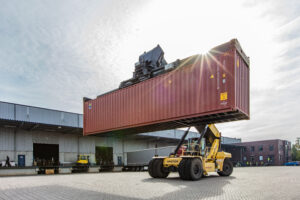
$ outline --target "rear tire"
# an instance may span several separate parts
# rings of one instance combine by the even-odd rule
[[[163,164],[163,159],[155,159],[154,166],[154,170],[157,176],[157,178],[166,178],[169,174],[169,172],[168,171],[164,171]]]
[[[232,162],[228,159],[225,159],[223,165],[223,171],[219,171],[218,174],[221,176],[230,176],[232,174],[233,170],[233,166]]]
[[[168,171],[164,171],[163,166],[163,159],[153,159],[149,162],[148,171],[149,175],[154,178],[166,178],[169,174],[169,172]]]

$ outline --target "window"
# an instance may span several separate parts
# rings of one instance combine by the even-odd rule
[[[259,156],[259,160],[262,161],[263,161],[263,156]]]
[[[251,152],[254,152],[255,151],[255,147],[253,146],[251,146]]]
[[[269,148],[270,151],[273,151],[274,149],[274,145],[270,145]]]
[[[247,161],[247,157],[245,155],[243,159],[245,160],[243,161]]]
[[[281,162],[282,158],[282,155],[279,155],[279,159]]]
[[[263,151],[263,145],[262,145],[260,146],[259,147],[259,151]]]

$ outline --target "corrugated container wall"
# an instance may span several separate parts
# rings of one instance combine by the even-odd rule
[[[249,59],[244,53],[236,39],[214,48],[208,54],[202,55],[195,55],[180,61],[180,65],[171,71],[128,87],[110,92],[100,96],[93,100],[84,101],[84,135],[103,133],[137,133],[183,127],[197,124],[212,123],[249,119]]]

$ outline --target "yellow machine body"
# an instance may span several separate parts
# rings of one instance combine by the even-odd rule
[[[87,155],[78,155],[78,158],[76,163],[82,165],[88,165],[89,164],[89,160]]]
[[[214,124],[208,124],[206,130],[202,132],[205,133],[201,139],[206,144],[204,145],[197,140],[194,144],[189,144],[189,148],[185,150],[182,150],[180,154],[175,155],[171,155],[167,157],[155,157],[152,159],[158,159],[162,160],[162,165],[163,169],[178,169],[183,160],[187,160],[198,159],[201,161],[202,165],[203,175],[208,175],[209,172],[217,172],[222,174],[225,160],[230,163],[229,158],[233,157],[231,154],[226,152],[220,151],[221,134],[220,133]],[[184,144],[180,147],[187,147],[187,144]],[[232,171],[232,168],[229,174],[230,175]]]

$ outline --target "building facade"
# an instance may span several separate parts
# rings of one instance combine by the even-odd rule
[[[234,145],[239,146],[243,149],[241,162],[245,165],[255,166],[270,165],[276,165],[278,166],[291,161],[291,142],[285,140],[281,140],[278,139],[274,140],[265,140],[261,141],[245,142],[236,144]]]

